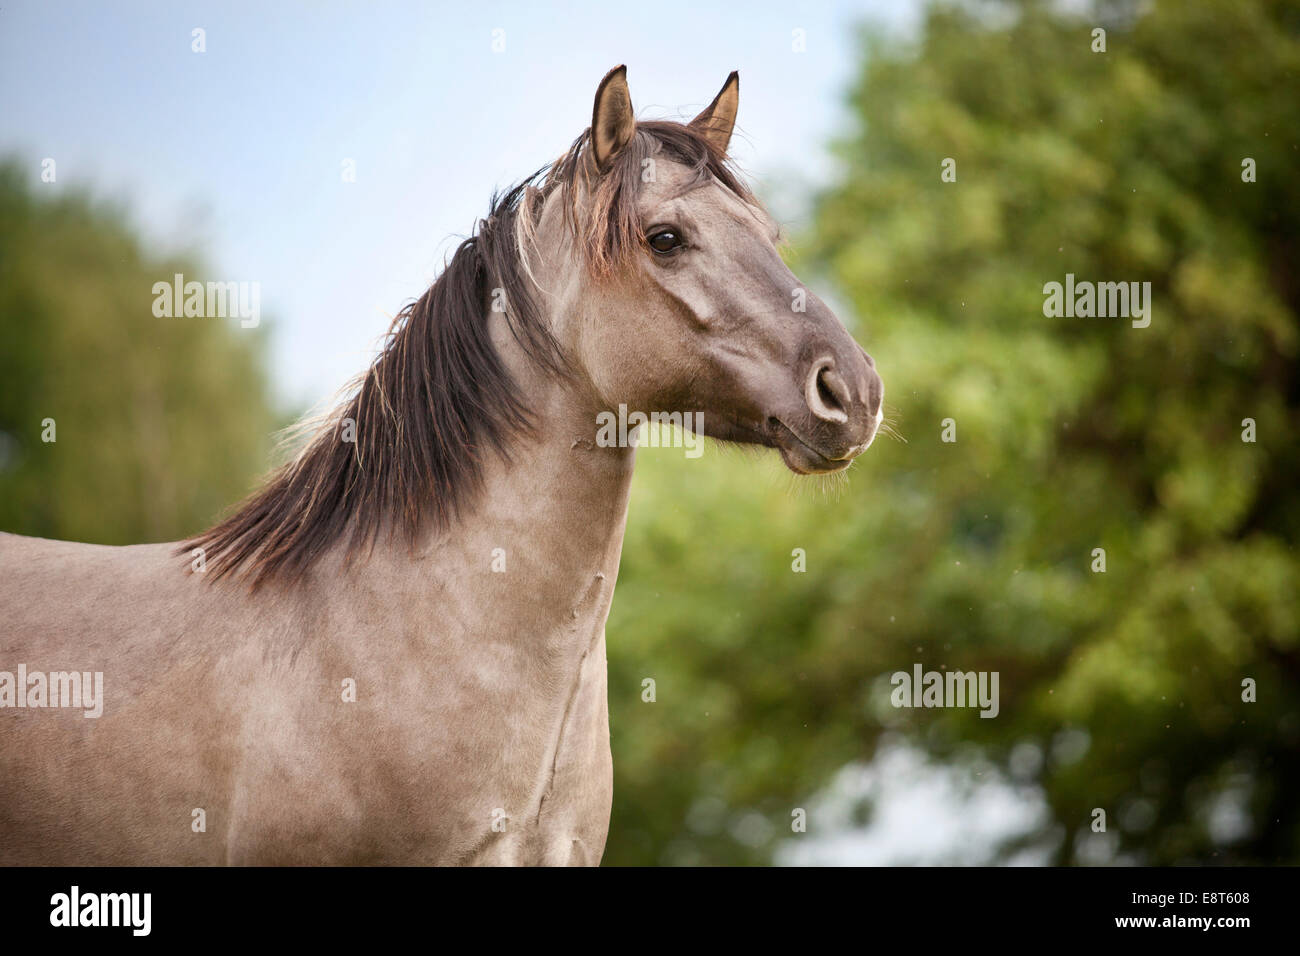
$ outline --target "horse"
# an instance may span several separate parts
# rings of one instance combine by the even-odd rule
[[[621,65],[599,82],[590,125],[559,158],[501,195],[420,298],[400,311],[375,359],[289,461],[225,518],[187,542],[111,547],[0,534],[0,863],[83,865],[598,865],[605,849],[612,799],[605,628],[619,567],[636,443],[596,442],[597,420],[619,407],[680,412],[708,439],[775,449],[794,474],[842,472],[872,441],[881,423],[882,382],[872,361],[830,309],[794,277],[779,253],[779,230],[727,158],[740,95],[737,72],[692,121],[637,120]]]

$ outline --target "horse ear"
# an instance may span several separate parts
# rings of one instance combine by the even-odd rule
[[[613,157],[630,142],[635,132],[635,119],[626,78],[626,66],[621,65],[608,72],[601,82],[595,96],[591,129],[591,143],[598,170],[604,171]]]
[[[690,126],[703,134],[722,155],[726,154],[738,111],[739,77],[738,71],[733,71],[728,77],[722,88],[709,106],[690,122]]]

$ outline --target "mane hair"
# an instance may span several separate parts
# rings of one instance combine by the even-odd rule
[[[543,204],[558,191],[563,195],[565,229],[591,275],[598,279],[612,275],[646,244],[636,207],[646,159],[657,156],[689,167],[697,184],[715,180],[750,204],[756,201],[711,142],[693,128],[675,122],[638,122],[635,136],[602,174],[596,171],[587,129],[558,160],[491,200],[488,215],[458,247],[430,289],[396,316],[379,354],[295,459],[272,473],[263,486],[222,521],[176,548],[178,556],[202,547],[210,578],[238,575],[255,587],[269,580],[299,578],[325,552],[344,542],[348,555],[398,531],[413,543],[424,528],[448,529],[481,487],[484,456],[497,453],[507,459],[512,438],[533,431],[534,421],[490,339],[487,313],[503,291],[507,326],[530,359],[554,375],[567,375],[570,366],[539,308],[528,256]],[[355,441],[344,441],[346,427],[353,428]]]

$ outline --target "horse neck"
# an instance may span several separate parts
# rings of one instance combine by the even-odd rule
[[[488,466],[483,498],[466,528],[503,537],[499,546],[507,551],[507,567],[511,550],[518,551],[515,563],[535,587],[568,577],[589,583],[596,572],[604,572],[611,588],[621,547],[634,462],[634,449],[601,447],[596,444],[598,406],[585,389],[542,371],[523,355],[512,334],[499,328],[505,323],[495,314],[494,339],[536,419],[534,435],[519,438],[508,462],[495,457]]]
[[[369,560],[374,580],[390,580],[400,591],[411,612],[435,622],[459,621],[466,630],[481,629],[497,640],[519,641],[552,654],[557,643],[590,644],[592,627],[603,630],[620,557],[635,450],[599,447],[595,442],[597,405],[585,390],[540,369],[524,353],[498,314],[488,313],[493,340],[534,419],[533,433],[515,437],[507,459],[490,452],[484,453],[482,490],[447,529],[431,530],[413,551],[396,545]]]

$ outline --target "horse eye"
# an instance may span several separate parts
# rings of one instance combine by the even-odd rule
[[[662,230],[652,234],[648,238],[648,242],[652,249],[658,253],[665,254],[670,253],[679,248],[684,244],[679,234],[671,230]]]

